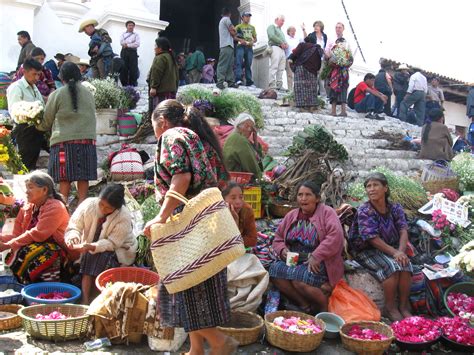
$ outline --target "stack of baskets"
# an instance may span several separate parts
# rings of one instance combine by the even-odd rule
[[[113,283],[118,282],[132,282],[150,286],[157,285],[159,278],[158,274],[154,272],[144,268],[132,267],[119,267],[106,270],[97,276],[96,281],[96,287],[101,291],[106,287],[109,282]]]
[[[84,338],[88,332],[90,316],[87,314],[88,306],[69,304],[44,304],[26,307],[19,310],[18,314],[22,318],[25,331],[31,336],[38,339],[57,341],[63,341]],[[59,312],[69,318],[61,320],[38,320],[35,318],[37,314],[47,315],[53,312]]]
[[[300,312],[290,311],[278,311],[266,315],[265,320],[266,336],[269,343],[284,350],[294,352],[311,352],[318,348],[322,341],[325,331],[325,323],[321,320],[309,315]],[[322,331],[316,334],[295,334],[283,331],[273,324],[274,319],[281,316],[285,318],[296,317],[303,319],[312,319],[317,325],[321,327]]]
[[[388,349],[395,338],[391,328],[387,325],[379,322],[365,321],[361,321],[359,322],[353,322],[347,323],[341,327],[340,334],[342,342],[345,348],[360,355],[381,355]],[[370,329],[386,336],[389,339],[383,340],[366,340],[349,337],[347,334],[354,325],[367,329]]]
[[[227,335],[232,337],[238,341],[240,346],[248,345],[257,342],[261,335],[264,326],[264,322],[262,318],[258,315],[254,313],[242,311],[232,311],[230,321],[225,325],[217,328],[222,332]]]
[[[433,194],[440,192],[442,189],[446,188],[451,189],[457,191],[459,188],[459,180],[455,173],[451,170],[447,163],[441,162],[434,162],[426,165],[423,170],[421,177],[421,181],[424,188],[428,191]]]

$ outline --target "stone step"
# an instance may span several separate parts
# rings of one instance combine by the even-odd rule
[[[431,161],[426,160],[416,159],[391,159],[387,158],[365,157],[360,158],[352,158],[351,160],[355,169],[356,170],[367,171],[377,167],[382,166],[395,171],[415,171],[422,170],[425,165]]]
[[[353,158],[358,158],[375,157],[379,158],[400,159],[416,159],[419,152],[412,151],[398,150],[394,150],[374,148],[367,148],[369,149],[361,150],[349,151],[349,155]]]

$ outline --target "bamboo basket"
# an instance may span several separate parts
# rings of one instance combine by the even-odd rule
[[[422,182],[422,186],[428,191],[433,194],[435,194],[446,188],[451,189],[455,191],[459,191],[459,179],[457,178],[449,178],[451,179],[443,180],[433,180]]]
[[[360,355],[381,355],[388,349],[395,338],[391,329],[388,325],[379,322],[367,321],[361,321],[359,322],[353,322],[347,323],[341,327],[340,334],[342,342],[345,348]],[[350,337],[347,334],[353,325],[357,325],[363,328],[367,328],[375,331],[388,337],[386,340],[367,340],[357,339]]]
[[[87,314],[88,306],[69,304],[46,304],[42,305],[36,305],[23,308],[18,313],[22,319],[24,328],[27,333],[34,338],[56,341],[62,341],[83,338],[87,334],[90,316]],[[34,318],[38,314],[49,314],[55,310],[69,317],[68,319],[62,320],[38,320]]]
[[[297,207],[294,203],[290,203],[290,202],[281,204],[276,202],[274,202],[269,205],[270,213],[273,217],[280,218],[282,218],[286,216],[286,214]]]
[[[4,319],[0,319],[0,331],[5,331],[18,328],[22,326],[22,322],[21,318],[18,314],[18,311],[24,307],[22,305],[14,304],[7,304],[5,305],[0,305],[0,312],[6,312],[13,313],[14,315],[10,317]]]
[[[296,352],[311,352],[318,348],[321,343],[324,336],[326,326],[323,321],[307,314],[293,311],[278,311],[265,315],[265,321],[266,335],[268,342],[272,345],[287,351]],[[273,320],[281,315],[285,318],[293,317],[299,317],[302,319],[311,319],[315,321],[315,323],[321,327],[322,331],[316,334],[293,334],[279,329],[273,324]]]
[[[218,328],[221,332],[227,335],[232,337],[238,341],[240,346],[248,345],[257,342],[262,332],[264,326],[264,322],[262,318],[258,315],[254,313],[250,312],[240,311],[231,311],[231,317],[230,322]]]

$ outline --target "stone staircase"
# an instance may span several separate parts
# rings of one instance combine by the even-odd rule
[[[413,136],[420,136],[421,128],[400,121],[389,116],[383,121],[367,120],[362,113],[349,112],[349,117],[332,117],[327,108],[311,113],[297,108],[279,106],[281,101],[275,100],[261,100],[265,123],[265,128],[258,133],[270,145],[269,152],[275,159],[281,162],[286,159],[283,155],[284,151],[291,145],[293,136],[307,125],[320,124],[324,126],[332,133],[339,143],[343,144],[349,152],[350,159],[344,168],[363,177],[370,170],[378,166],[384,166],[400,174],[416,175],[428,161],[415,158],[417,152],[387,149],[390,143],[386,140],[370,138],[371,136],[380,130],[385,132],[402,133],[408,132]],[[97,137],[98,166],[106,160],[109,153],[120,149],[122,143],[117,136],[109,136],[103,135]],[[151,135],[141,144],[133,145],[139,150],[144,150],[153,158],[156,148],[156,139]],[[146,111],[148,107],[146,88],[141,88],[141,98],[135,111],[140,112]],[[238,89],[257,96],[262,89],[243,87]],[[43,163],[43,167],[47,166],[47,153],[43,153]],[[283,97],[286,93],[279,93],[279,100]],[[214,88],[213,84],[206,87]]]

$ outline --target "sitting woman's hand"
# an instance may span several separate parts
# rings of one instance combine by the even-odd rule
[[[318,262],[311,254],[308,260],[308,271],[311,273],[318,273],[320,270],[320,262]]]
[[[286,261],[287,257],[287,255],[288,249],[286,248],[282,250],[280,255],[280,259],[283,261]]]
[[[80,243],[80,238],[78,237],[72,237],[66,241],[66,246],[70,249],[76,249],[78,248],[74,247]]]
[[[394,260],[402,266],[407,266],[409,262],[409,258],[408,257],[404,252],[397,250],[393,255]]]

